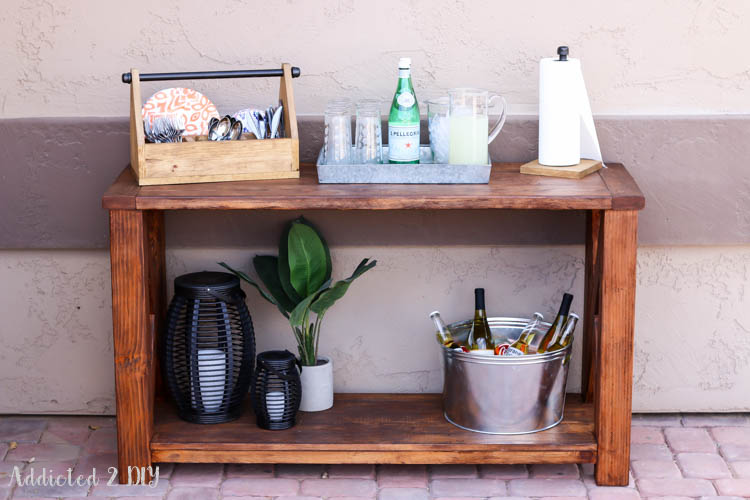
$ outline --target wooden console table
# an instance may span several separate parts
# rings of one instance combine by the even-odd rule
[[[644,197],[624,166],[615,164],[581,180],[520,175],[519,164],[495,164],[489,185],[319,185],[313,166],[303,166],[300,179],[138,187],[130,168],[125,169],[103,197],[103,206],[110,211],[110,243],[119,466],[122,472],[129,466],[149,466],[153,462],[320,463],[596,463],[596,482],[601,485],[624,485],[628,483],[630,440],[635,285],[638,210],[644,208]],[[461,430],[443,420],[439,395],[383,394],[337,395],[334,407],[326,412],[302,414],[296,427],[282,432],[260,430],[249,407],[239,421],[207,427],[180,421],[171,405],[162,396],[154,338],[163,331],[166,305],[164,211],[187,209],[276,210],[505,209],[586,210],[586,243],[583,377],[583,394],[569,396],[563,423],[548,431],[520,436],[485,435]]]

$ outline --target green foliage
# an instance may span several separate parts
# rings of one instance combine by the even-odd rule
[[[318,230],[303,217],[290,222],[283,232],[279,246],[279,256],[257,256],[252,260],[257,275],[265,286],[265,290],[246,274],[232,268],[222,261],[219,264],[256,288],[264,299],[275,305],[289,321],[296,339],[301,360],[303,365],[312,366],[316,364],[321,322],[328,309],[345,294],[353,281],[376,265],[376,260],[363,259],[350,277],[331,284],[332,265],[329,247]],[[311,320],[311,313],[316,317]]]

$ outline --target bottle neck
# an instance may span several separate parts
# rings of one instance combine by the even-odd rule
[[[397,92],[399,93],[403,91],[408,91],[413,92],[413,89],[411,80],[410,69],[399,69],[399,78],[397,88]]]
[[[562,345],[566,345],[569,343],[578,321],[578,317],[571,315],[566,322],[563,333],[558,341]]]
[[[436,327],[438,332],[442,335],[445,336],[445,335],[447,331],[447,327],[446,325],[439,314],[434,314],[431,316]]]
[[[566,293],[563,297],[557,318],[565,318],[568,316],[573,297],[572,295]]]
[[[484,313],[485,307],[485,296],[483,288],[479,288],[474,290],[475,298],[475,311]]]

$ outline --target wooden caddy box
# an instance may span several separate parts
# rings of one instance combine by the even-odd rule
[[[285,138],[257,140],[252,134],[243,134],[239,141],[209,141],[206,136],[187,137],[180,143],[146,143],[141,110],[142,106],[139,72],[135,69],[131,69],[130,96],[130,156],[131,166],[140,186],[248,180],[299,178],[299,140],[293,91],[291,65],[285,62],[282,66],[283,75],[280,79],[279,99],[283,102],[283,116],[285,127]]]

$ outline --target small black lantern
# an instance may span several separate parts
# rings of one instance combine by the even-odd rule
[[[162,344],[162,366],[164,378],[182,419],[193,423],[210,424],[226,422],[238,418],[242,412],[242,403],[252,379],[255,351],[255,340],[251,317],[244,302],[245,294],[241,289],[239,279],[232,274],[205,271],[178,276],[175,280],[175,293],[168,310],[167,319],[167,331]]]
[[[257,425],[262,428],[272,430],[280,430],[287,429],[295,425],[301,399],[301,382],[297,367],[302,371],[302,366],[292,353],[287,350],[283,351],[265,351],[258,355],[252,391],[252,402],[256,417]]]

